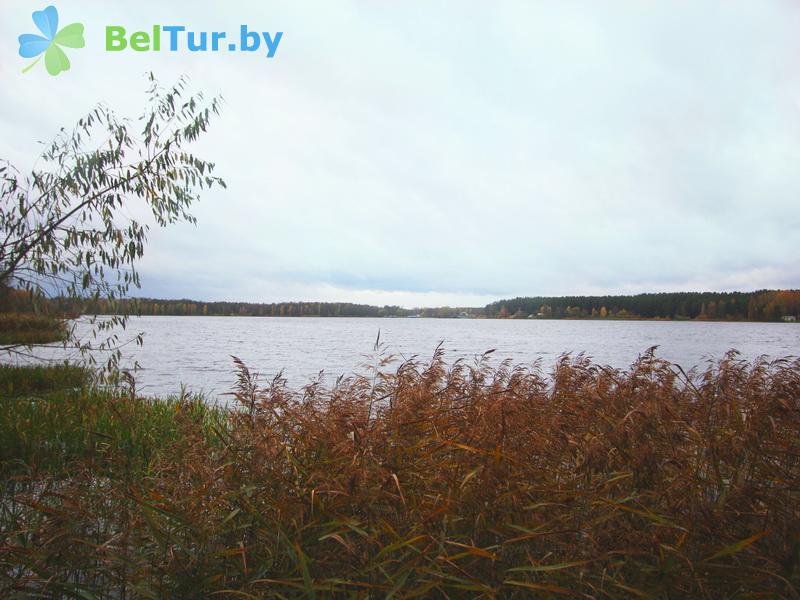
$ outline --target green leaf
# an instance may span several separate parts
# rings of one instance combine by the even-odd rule
[[[84,32],[84,26],[80,23],[73,23],[66,26],[57,33],[53,41],[56,44],[71,48],[83,48],[85,45],[85,41],[83,36]]]
[[[532,590],[541,591],[546,591],[558,594],[572,594],[570,590],[563,587],[552,584],[544,583],[538,583],[513,580],[507,580],[503,582],[506,585],[521,587]]]
[[[57,76],[60,72],[69,70],[70,66],[70,62],[66,55],[60,47],[55,44],[51,44],[45,54],[45,63],[48,73],[53,76]]]
[[[589,560],[582,560],[584,561],[563,562],[563,563],[544,565],[533,565],[508,569],[508,572],[548,572],[577,567],[578,566],[582,566],[593,562]]]
[[[767,531],[763,531],[747,538],[734,543],[721,549],[717,552],[704,559],[704,563],[712,560],[737,553],[743,550],[767,534]]]

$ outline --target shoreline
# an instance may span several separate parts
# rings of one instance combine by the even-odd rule
[[[505,317],[487,317],[481,316],[465,318],[456,317],[412,316],[403,317],[393,316],[344,316],[322,315],[251,315],[229,314],[222,315],[174,314],[146,314],[138,315],[130,314],[129,318],[144,317],[180,317],[203,318],[244,318],[285,319],[289,320],[314,318],[321,319],[388,319],[395,320],[414,319],[437,320],[470,321],[590,321],[613,322],[680,322],[703,323],[754,323],[767,324],[771,323],[790,324],[798,324],[800,321],[768,320],[729,319],[701,319],[629,317],[607,317],[603,318],[583,317],[527,317],[523,318]],[[99,313],[95,316],[104,317],[116,316],[112,313]],[[86,317],[92,315],[82,315],[78,318]]]

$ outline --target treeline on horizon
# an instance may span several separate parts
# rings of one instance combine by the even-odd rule
[[[208,302],[186,299],[168,299],[138,298],[113,301],[106,299],[77,299],[57,298],[35,302],[29,292],[8,288],[0,291],[0,312],[41,312],[66,316],[76,316],[80,314],[112,314],[121,312],[151,316],[254,316],[277,317],[409,317],[449,318],[466,315],[477,316],[484,314],[481,308],[442,307],[411,309],[394,306],[379,306],[342,302],[297,302],[257,303],[224,301]]]
[[[208,302],[186,299],[135,298],[113,302],[103,298],[93,300],[60,298],[35,302],[27,291],[6,288],[0,291],[0,312],[42,312],[67,316],[83,314],[112,314],[120,312],[150,316],[253,316],[286,317],[391,317],[464,318],[619,319],[722,320],[776,321],[800,315],[800,290],[761,290],[753,292],[700,292],[646,293],[633,295],[538,297],[521,297],[496,301],[484,307],[441,307],[409,309],[394,305],[379,306],[342,302],[293,302],[259,303],[222,301]]]
[[[631,295],[544,297],[521,297],[494,302],[485,307],[484,314],[490,318],[591,318],[698,320],[729,320],[776,321],[800,315],[800,290],[761,290],[753,292],[696,292],[650,293]]]
[[[266,303],[230,302],[226,301],[206,302],[185,299],[171,300],[145,298],[139,298],[132,301],[122,301],[141,315],[208,316],[254,316],[277,317],[408,317],[412,316],[442,318],[456,317],[460,314],[474,309],[447,307],[408,309],[393,305],[377,306],[343,302],[288,302]],[[110,304],[102,299],[92,303],[89,308],[99,314],[111,312]],[[476,312],[483,313],[478,308]]]

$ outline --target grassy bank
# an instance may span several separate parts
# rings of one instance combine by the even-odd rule
[[[607,370],[582,359],[564,359],[550,376],[520,368],[457,364],[448,368],[438,355],[430,364],[406,363],[390,374],[292,390],[279,379],[260,389],[242,367],[235,410],[212,409],[195,399],[146,400],[93,390],[91,384],[37,391],[37,395],[4,395],[0,424],[4,494],[0,517],[0,596],[112,598],[201,597],[520,597],[682,598],[797,597],[800,574],[800,362],[744,364],[731,357],[686,380],[676,367],[648,356],[626,371]]]
[[[29,313],[0,313],[0,345],[26,344],[41,344],[62,341],[67,334],[67,327],[63,320],[44,315]]]
[[[27,396],[81,388],[88,385],[92,375],[86,370],[72,365],[62,364],[21,367],[0,364],[0,396],[5,398],[12,397]]]
[[[56,475],[71,478],[75,465],[90,462],[93,473],[116,477],[120,475],[142,477],[156,456],[170,449],[182,436],[181,421],[187,419],[199,430],[208,433],[207,426],[221,418],[222,413],[209,406],[199,397],[156,399],[136,399],[124,393],[98,389],[93,386],[91,373],[83,368],[65,365],[46,367],[13,367],[2,365],[0,369],[0,395],[3,399],[0,414],[0,452],[4,477],[34,472],[45,476]]]

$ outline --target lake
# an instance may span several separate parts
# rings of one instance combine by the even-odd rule
[[[292,387],[302,386],[322,370],[331,377],[363,371],[362,365],[374,359],[373,347],[379,330],[386,351],[405,359],[417,354],[422,360],[430,357],[439,343],[443,341],[447,359],[472,358],[494,348],[493,363],[509,358],[516,363],[540,362],[547,370],[564,352],[585,352],[601,364],[625,368],[651,346],[660,346],[656,355],[689,368],[719,357],[734,347],[748,360],[761,355],[780,357],[800,355],[800,325],[789,323],[680,322],[660,321],[424,319],[219,317],[185,317],[149,316],[130,319],[126,335],[144,332],[144,347],[126,346],[124,365],[138,361],[142,368],[136,372],[137,389],[146,395],[176,394],[183,382],[192,391],[203,391],[213,398],[230,390],[235,378],[231,354],[240,358],[266,381],[282,369]]]

